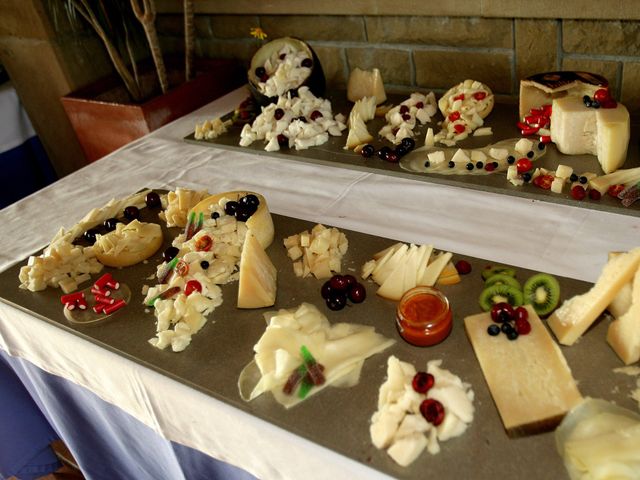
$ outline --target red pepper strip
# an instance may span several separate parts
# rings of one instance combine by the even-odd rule
[[[186,240],[190,240],[193,236],[194,235],[195,223],[195,212],[192,211],[189,215],[187,223],[185,227],[185,234]]]
[[[290,395],[292,394],[297,386],[303,379],[307,375],[307,371],[305,365],[301,365],[293,371],[288,378],[287,381],[283,387],[283,393]]]
[[[168,263],[163,267],[157,275],[157,276],[159,283],[165,283],[171,273],[179,260],[177,256],[176,256]]]
[[[150,300],[146,305],[149,306],[154,306],[155,302],[160,299],[167,299],[172,297],[181,291],[181,288],[176,286],[177,287],[172,287],[164,291]]]

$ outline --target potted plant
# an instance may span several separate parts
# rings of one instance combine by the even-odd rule
[[[67,13],[72,23],[81,19],[89,25],[101,40],[118,75],[100,80],[62,98],[62,103],[89,163],[226,93],[245,82],[245,73],[238,63],[228,60],[194,60],[193,1],[184,0],[185,36],[185,60],[162,56],[155,24],[156,14],[154,0],[65,0]],[[143,32],[153,61],[137,62],[135,35]]]

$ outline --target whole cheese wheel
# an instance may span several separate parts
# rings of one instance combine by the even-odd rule
[[[235,201],[249,194],[256,195],[260,203],[255,213],[247,220],[246,224],[256,237],[263,249],[265,249],[272,243],[274,236],[274,226],[267,204],[266,199],[258,193],[246,191],[231,191],[212,195],[202,200],[192,209],[197,215],[201,212],[206,215],[210,215],[210,207],[215,204],[218,204],[221,199],[225,198]]]
[[[135,220],[128,224],[118,223],[115,230],[105,235],[97,235],[96,241],[93,247],[97,260],[104,265],[112,267],[127,267],[138,263],[152,256],[161,247],[163,240],[162,228],[157,224],[140,222]]]

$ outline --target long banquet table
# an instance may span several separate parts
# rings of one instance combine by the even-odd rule
[[[180,187],[218,192],[245,189],[263,193],[274,213],[407,242],[428,243],[456,253],[592,282],[596,279],[608,252],[636,247],[640,218],[480,191],[426,183],[410,179],[306,163],[185,143],[182,138],[191,133],[196,123],[230,112],[248,93],[243,87],[0,211],[0,270],[5,270],[47,244],[61,226],[70,227],[90,209],[143,188],[170,189]],[[259,478],[387,478],[382,473],[257,418],[0,301],[0,352],[14,369],[58,433],[69,446],[88,478],[222,478],[255,476]]]

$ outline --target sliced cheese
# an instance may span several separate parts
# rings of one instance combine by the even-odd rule
[[[448,252],[443,252],[436,257],[426,268],[422,277],[418,283],[419,286],[432,286],[437,282],[438,278],[452,257],[452,253]]]
[[[492,322],[489,312],[464,318],[465,328],[507,433],[512,436],[542,432],[554,429],[568,411],[581,402],[582,398],[564,356],[531,306],[526,306],[532,331],[527,335],[521,335],[514,341],[509,340],[505,335],[491,336],[487,333],[487,328]],[[504,365],[507,358],[509,365]]]
[[[609,260],[595,284],[587,293],[576,296],[564,302],[561,307],[556,310],[548,320],[548,324],[560,343],[566,345],[572,345],[604,311],[624,285],[630,281],[638,268],[640,261],[640,247],[620,255]]]
[[[606,109],[602,108],[596,109],[587,107],[579,96],[567,96],[553,100],[552,108],[551,137],[560,152],[569,155],[591,154],[596,155],[603,171],[608,174],[620,168],[625,163],[630,134],[630,118],[626,107],[619,102],[615,108]]]
[[[589,181],[589,186],[604,195],[610,186],[618,184],[625,184],[627,185],[634,184],[640,181],[640,167],[630,169],[618,170],[616,172],[594,178]]]
[[[249,230],[246,235],[240,260],[240,266],[238,296],[238,300],[237,304],[238,308],[260,308],[274,305],[276,296],[276,290],[277,270],[262,247],[256,236]]]
[[[633,280],[633,285],[631,293],[631,305],[625,313],[623,314],[609,326],[607,337],[607,341],[616,353],[627,366],[640,360],[640,268],[638,268]]]

